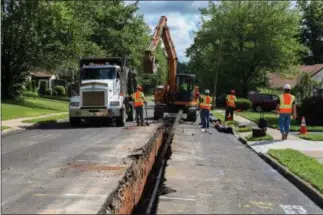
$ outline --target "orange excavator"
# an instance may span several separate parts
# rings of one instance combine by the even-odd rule
[[[145,52],[143,64],[144,73],[149,74],[155,74],[158,69],[158,63],[155,57],[155,50],[161,38],[167,53],[168,65],[168,74],[167,83],[161,86],[156,87],[154,95],[155,100],[154,117],[155,120],[163,118],[164,112],[175,113],[181,108],[187,115],[187,121],[196,121],[197,111],[198,88],[195,84],[195,75],[191,74],[177,74],[177,60],[178,62],[176,51],[172,41],[169,29],[167,25],[167,18],[163,15],[155,29],[149,48]]]

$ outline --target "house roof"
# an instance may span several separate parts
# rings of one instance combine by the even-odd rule
[[[300,70],[303,72],[305,72],[309,74],[311,76],[315,75],[316,74],[323,69],[323,64],[317,64],[313,65],[304,65],[300,66]]]
[[[293,87],[296,86],[297,82],[297,80],[296,78],[292,79],[288,79],[283,77],[282,75],[276,73],[273,73],[269,74],[269,85],[273,88],[281,88],[286,84],[290,84],[292,88]]]
[[[298,84],[300,80],[299,74],[296,75],[296,77],[291,79],[283,77],[283,76],[277,73],[270,73],[269,76],[269,85],[273,88],[281,88],[286,84],[290,84],[292,88]],[[323,69],[323,64],[317,64],[313,65],[304,65],[300,66],[300,71],[307,73],[312,77]]]
[[[48,72],[40,71],[36,71],[38,72],[31,72],[31,75],[35,77],[44,78],[51,78],[53,74],[52,74]]]

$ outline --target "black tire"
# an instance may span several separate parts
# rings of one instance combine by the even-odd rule
[[[163,115],[164,113],[162,109],[158,108],[156,109],[155,107],[154,112],[154,120],[158,120],[163,118]]]
[[[81,123],[81,119],[78,117],[70,117],[69,120],[70,125],[74,127],[79,126]]]
[[[189,111],[187,114],[187,121],[191,121],[192,122],[196,121],[197,117],[197,111]]]
[[[116,118],[116,124],[118,127],[122,127],[125,126],[126,117],[125,114],[125,108],[124,106],[121,110],[121,116],[117,117]]]

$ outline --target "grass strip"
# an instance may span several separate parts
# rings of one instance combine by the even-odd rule
[[[290,149],[279,150],[269,149],[268,154],[276,159],[283,165],[289,169],[292,172],[311,184],[312,185],[322,193],[323,193],[323,165],[321,164],[315,159],[311,157],[307,156],[300,152],[296,150]]]

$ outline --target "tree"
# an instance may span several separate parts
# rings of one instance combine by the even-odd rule
[[[36,68],[45,69],[53,73],[58,73],[69,76],[71,72],[77,73],[78,69],[78,61],[80,56],[122,56],[126,55],[132,59],[133,65],[138,71],[142,71],[142,55],[149,42],[149,29],[147,25],[144,21],[143,16],[137,13],[138,9],[137,4],[131,5],[127,5],[122,1],[118,0],[112,1],[92,1],[88,0],[71,2],[67,0],[65,1],[23,0],[19,1],[13,0],[2,0],[2,54],[2,96],[8,98],[16,97],[20,95],[27,77],[32,70]]]
[[[290,2],[264,1],[222,1],[218,4],[209,3],[209,7],[201,10],[203,24],[201,28],[197,33],[193,45],[188,49],[187,54],[194,63],[196,68],[201,68],[204,81],[203,84],[210,86],[216,77],[217,63],[219,67],[218,82],[217,89],[225,89],[234,88],[239,90],[243,95],[247,95],[250,88],[250,84],[265,78],[267,70],[274,70],[298,63],[298,54],[303,48],[296,38],[299,32],[299,22],[300,18],[297,9],[290,9]],[[203,18],[209,16],[209,21]]]
[[[301,32],[300,36],[301,42],[309,48],[310,52],[303,52],[303,62],[307,64],[316,64],[323,63],[323,1],[318,1],[298,0],[298,6],[302,13],[301,28]]]

